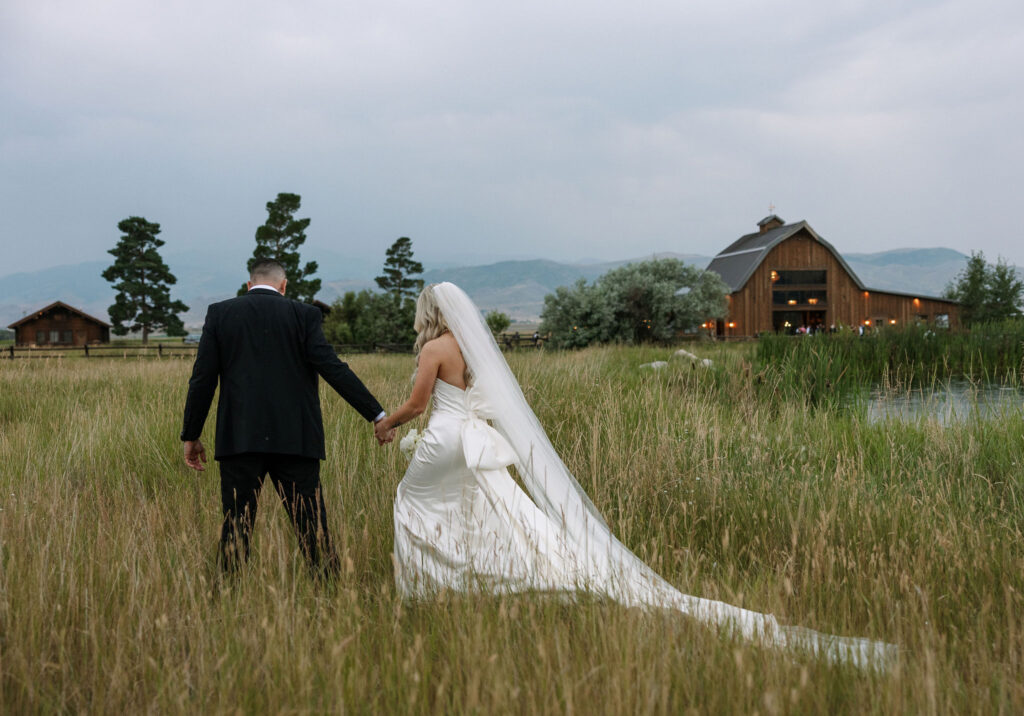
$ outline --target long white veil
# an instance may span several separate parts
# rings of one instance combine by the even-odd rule
[[[459,287],[447,282],[435,285],[432,292],[473,376],[472,390],[481,417],[487,418],[513,449],[518,472],[531,499],[559,530],[558,539],[573,560],[572,584],[563,584],[607,596],[628,606],[665,608],[678,610],[711,625],[732,630],[746,638],[771,646],[789,646],[816,652],[836,661],[883,668],[897,653],[892,644],[858,638],[833,636],[798,627],[781,627],[772,615],[758,613],[721,602],[683,594],[653,571],[614,537],[599,512],[553,448],[475,304]]]

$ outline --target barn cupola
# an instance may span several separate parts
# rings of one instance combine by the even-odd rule
[[[775,214],[771,214],[757,223],[760,230],[759,233],[763,234],[771,230],[782,226],[785,224],[784,220]]]

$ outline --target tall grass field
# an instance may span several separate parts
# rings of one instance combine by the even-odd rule
[[[322,390],[328,457],[321,467],[329,520],[344,566],[342,579],[328,587],[310,580],[283,510],[270,489],[265,492],[255,531],[253,559],[234,582],[220,580],[214,560],[220,520],[218,468],[197,474],[184,467],[178,434],[191,360],[181,358],[0,360],[0,713],[574,713],[1024,713],[1024,424],[1020,412],[943,427],[935,421],[873,424],[857,408],[804,400],[759,365],[752,346],[696,347],[713,368],[673,360],[662,370],[640,369],[642,363],[670,358],[671,348],[615,348],[512,354],[509,361],[553,443],[622,541],[682,591],[775,614],[783,623],[898,643],[900,660],[882,673],[741,642],[674,612],[625,608],[598,599],[444,594],[425,602],[403,601],[395,592],[391,559],[393,495],[406,464],[396,444],[378,449],[368,425],[329,389]],[[352,356],[350,364],[387,408],[406,398],[413,366],[410,356]],[[212,413],[203,440],[213,446]]]

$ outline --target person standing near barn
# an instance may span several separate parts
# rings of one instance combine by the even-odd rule
[[[272,260],[259,260],[252,266],[247,294],[209,306],[187,393],[181,437],[186,465],[198,471],[205,470],[206,454],[200,435],[219,381],[220,391],[217,412],[215,458],[220,465],[223,520],[218,558],[225,571],[232,572],[248,557],[250,538],[257,510],[257,499],[266,476],[270,478],[295,527],[303,553],[317,576],[333,576],[338,570],[338,558],[330,539],[320,481],[320,460],[325,458],[324,434],[318,389],[319,375],[370,423],[386,417],[383,408],[349,367],[339,359],[322,334],[320,309],[284,297],[288,279],[281,264]],[[381,437],[381,443],[391,441],[394,431]]]

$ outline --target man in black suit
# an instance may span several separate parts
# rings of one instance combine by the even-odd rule
[[[322,334],[320,309],[284,297],[288,279],[280,262],[262,259],[253,266],[246,295],[209,305],[188,390],[181,436],[186,464],[196,470],[205,470],[206,454],[200,436],[219,379],[215,459],[220,463],[223,523],[220,541],[220,562],[230,572],[248,557],[250,537],[257,510],[257,499],[265,477],[268,473],[298,534],[302,550],[317,575],[330,576],[337,572],[338,559],[330,540],[319,477],[320,461],[325,458],[324,435],[318,388],[318,374],[368,421],[378,422],[386,413],[356,375],[339,359]],[[393,440],[393,430],[382,442]]]

